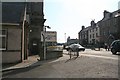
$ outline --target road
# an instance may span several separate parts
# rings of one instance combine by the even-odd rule
[[[64,56],[58,59],[49,61],[43,64],[40,64],[40,62],[38,62],[34,65],[30,67],[16,70],[5,72],[3,73],[3,77],[6,78],[118,78],[118,56],[120,55],[112,55],[110,51],[96,51],[88,49],[86,51],[82,52],[80,52],[80,56],[77,58],[74,56],[72,56],[72,59],[69,59],[69,57],[68,52],[64,50]]]

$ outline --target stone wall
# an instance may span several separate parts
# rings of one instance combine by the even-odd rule
[[[53,59],[58,58],[63,56],[63,51],[61,50],[48,50],[46,54],[46,59],[48,60],[49,59]]]

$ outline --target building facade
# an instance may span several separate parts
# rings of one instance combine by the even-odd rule
[[[44,23],[45,21],[43,11],[43,1],[41,2],[2,2],[2,23],[0,23],[0,25],[3,27],[0,29],[1,35],[0,37],[2,41],[2,44],[0,44],[0,51],[2,51],[2,63],[11,63],[20,62],[28,58],[28,55],[33,54],[39,54],[42,60],[44,56],[43,55],[43,44],[41,40],[41,31],[43,31]]]
[[[98,43],[99,41],[100,43],[99,35],[100,37],[100,30],[97,22],[96,24],[93,20],[91,23],[93,22],[93,24],[91,24],[90,28],[89,26],[88,35],[88,44],[93,44],[94,45]]]
[[[88,33],[89,27],[85,28],[85,26],[82,26],[82,30],[78,33],[79,43],[79,44],[83,45],[87,45],[88,43]]]
[[[79,37],[79,43],[85,45],[84,43],[87,41],[86,45],[87,43],[87,45],[91,44],[93,45],[100,44],[101,47],[103,47],[106,42],[110,47],[110,45],[112,42],[113,41],[117,39],[120,39],[120,22],[119,24],[120,20],[120,9],[118,10],[113,12],[109,12],[105,10],[103,13],[103,19],[99,21],[96,23],[93,21],[91,21],[91,26],[90,26],[86,28],[82,27],[82,30],[78,33]]]
[[[43,42],[41,40],[41,33],[44,29],[44,23],[46,19],[44,19],[43,6],[43,2],[30,2],[28,3],[28,7],[29,21],[30,23],[29,32],[30,30],[29,35],[29,42],[28,43],[29,47],[29,51],[30,55],[37,54],[41,57],[41,61],[42,60],[44,59],[44,55],[43,52],[44,54],[43,49],[44,51],[43,47],[44,49]]]
[[[68,36],[66,45],[68,46],[72,44],[78,44],[79,42],[77,38],[76,39],[72,39],[69,37]]]
[[[27,59],[27,55],[26,50],[24,47],[27,45],[25,41],[25,37],[23,39],[23,35],[25,36],[25,33],[22,33],[27,31],[25,31],[26,29],[27,30],[28,25],[26,25],[26,21],[24,21],[25,15],[24,16],[25,10],[25,3],[11,2],[12,3],[6,2],[4,2],[0,5],[2,5],[2,23],[0,23],[0,24],[2,27],[0,31],[1,31],[0,37],[2,41],[1,47],[0,49],[2,52],[2,63],[15,63],[20,62],[26,59]],[[23,25],[24,27],[24,31],[23,31]],[[24,46],[23,44],[24,42]]]
[[[21,52],[22,51],[21,48],[22,44],[21,46],[21,38],[22,40],[21,35],[21,31],[22,31],[19,25],[17,24],[2,24],[3,27],[1,31],[0,29],[1,32],[2,30],[1,34],[2,33],[0,37],[2,40],[1,46],[3,47],[1,47],[2,53],[2,63],[10,63],[15,62],[16,63],[21,61],[22,60],[21,57],[22,57]],[[17,39],[14,39],[15,38]]]
[[[119,25],[119,21],[120,17],[119,19],[120,15],[119,17],[118,13],[120,10],[119,10],[112,12],[104,11],[103,15],[104,15],[103,19],[99,22],[100,30],[100,39],[101,43],[107,43],[109,46],[111,44],[113,40],[118,39],[120,39],[120,35],[119,31],[120,31]]]
[[[78,33],[79,39],[79,43],[85,46],[93,44],[91,45],[96,44],[101,40],[99,38],[100,34],[100,30],[97,22],[96,24],[94,21],[91,21],[91,25],[85,28],[86,27],[82,26],[82,30]]]

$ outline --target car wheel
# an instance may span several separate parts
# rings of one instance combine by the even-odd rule
[[[81,50],[84,51],[85,51],[85,49]]]
[[[112,54],[116,54],[117,53],[115,49],[111,49]]]

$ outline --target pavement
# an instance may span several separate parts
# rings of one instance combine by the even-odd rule
[[[27,60],[22,61],[21,63],[17,63],[17,64],[11,66],[10,64],[7,65],[2,67],[2,72],[8,71],[11,70],[15,70],[15,69],[28,67],[37,62],[39,61],[37,59],[40,57],[37,55],[32,55],[34,56],[29,56]]]
[[[63,54],[63,55],[67,57],[62,57],[56,59],[52,59],[48,60],[38,61],[39,57],[38,55],[30,56],[29,55],[28,59],[23,61],[24,62],[18,63],[15,65],[10,66],[12,65],[9,66],[9,64],[6,66],[2,67],[2,72],[13,70],[25,68],[32,66],[40,65],[46,63],[50,63],[59,61],[64,60],[66,60],[66,58],[70,59],[68,58],[70,57]]]

